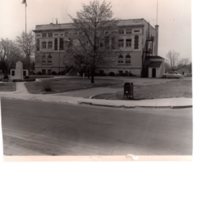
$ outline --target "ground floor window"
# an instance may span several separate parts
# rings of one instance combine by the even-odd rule
[[[15,71],[13,69],[11,72],[12,77],[13,76],[15,76]]]
[[[46,74],[46,70],[44,69],[42,69],[42,74]]]
[[[44,53],[42,56],[42,64],[46,64],[46,55]]]
[[[49,54],[47,60],[48,64],[51,64],[52,62],[52,56],[53,55]]]
[[[51,72],[51,69],[48,69],[48,73],[50,76]]]
[[[118,57],[118,64],[123,64],[124,63],[124,59],[123,55],[120,54]]]
[[[131,64],[131,57],[128,53],[125,58],[125,63],[127,64]]]

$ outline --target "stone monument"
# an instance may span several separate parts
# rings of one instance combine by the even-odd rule
[[[16,64],[16,68],[15,69],[11,69],[10,72],[10,79],[13,80],[24,80],[25,77],[28,76],[28,70],[25,69],[24,71],[23,67],[23,63],[20,61],[19,60]]]

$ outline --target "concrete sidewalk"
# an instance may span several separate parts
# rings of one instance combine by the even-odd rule
[[[65,103],[76,104],[74,105],[81,104],[109,107],[124,108],[134,108],[138,107],[147,108],[188,108],[192,107],[192,98],[169,98],[161,99],[139,100],[112,100],[94,99],[90,99],[89,96],[96,95],[109,90],[109,88],[94,88],[85,90],[81,90],[81,92],[76,91],[56,94],[29,94],[23,82],[17,82],[17,90],[14,92],[0,92],[0,97],[3,98],[8,98],[26,100],[41,101],[46,102]],[[115,90],[116,89],[110,88],[111,90]],[[82,96],[79,95],[82,94]],[[77,94],[75,95],[72,94]]]

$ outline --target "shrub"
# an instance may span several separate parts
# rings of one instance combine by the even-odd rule
[[[58,74],[54,71],[53,70],[52,75],[56,75]]]
[[[51,83],[48,81],[43,81],[42,84],[42,91],[47,92],[52,92],[52,90]]]
[[[42,73],[41,72],[37,72],[37,75],[42,75]]]
[[[123,76],[123,71],[119,70],[121,71],[118,71],[118,75],[121,76]]]
[[[115,73],[114,72],[110,72],[109,75],[110,76],[115,76]]]
[[[104,71],[105,70],[100,70],[99,72],[99,76],[105,76],[106,75]]]

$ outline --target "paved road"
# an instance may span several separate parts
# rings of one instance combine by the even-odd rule
[[[192,152],[192,109],[180,109],[176,110],[170,109],[133,109],[131,110],[93,107],[80,105],[79,106],[64,104],[38,102],[30,101],[2,99],[2,123],[3,129],[4,151],[4,155],[120,155],[124,154],[145,155],[190,155]]]

